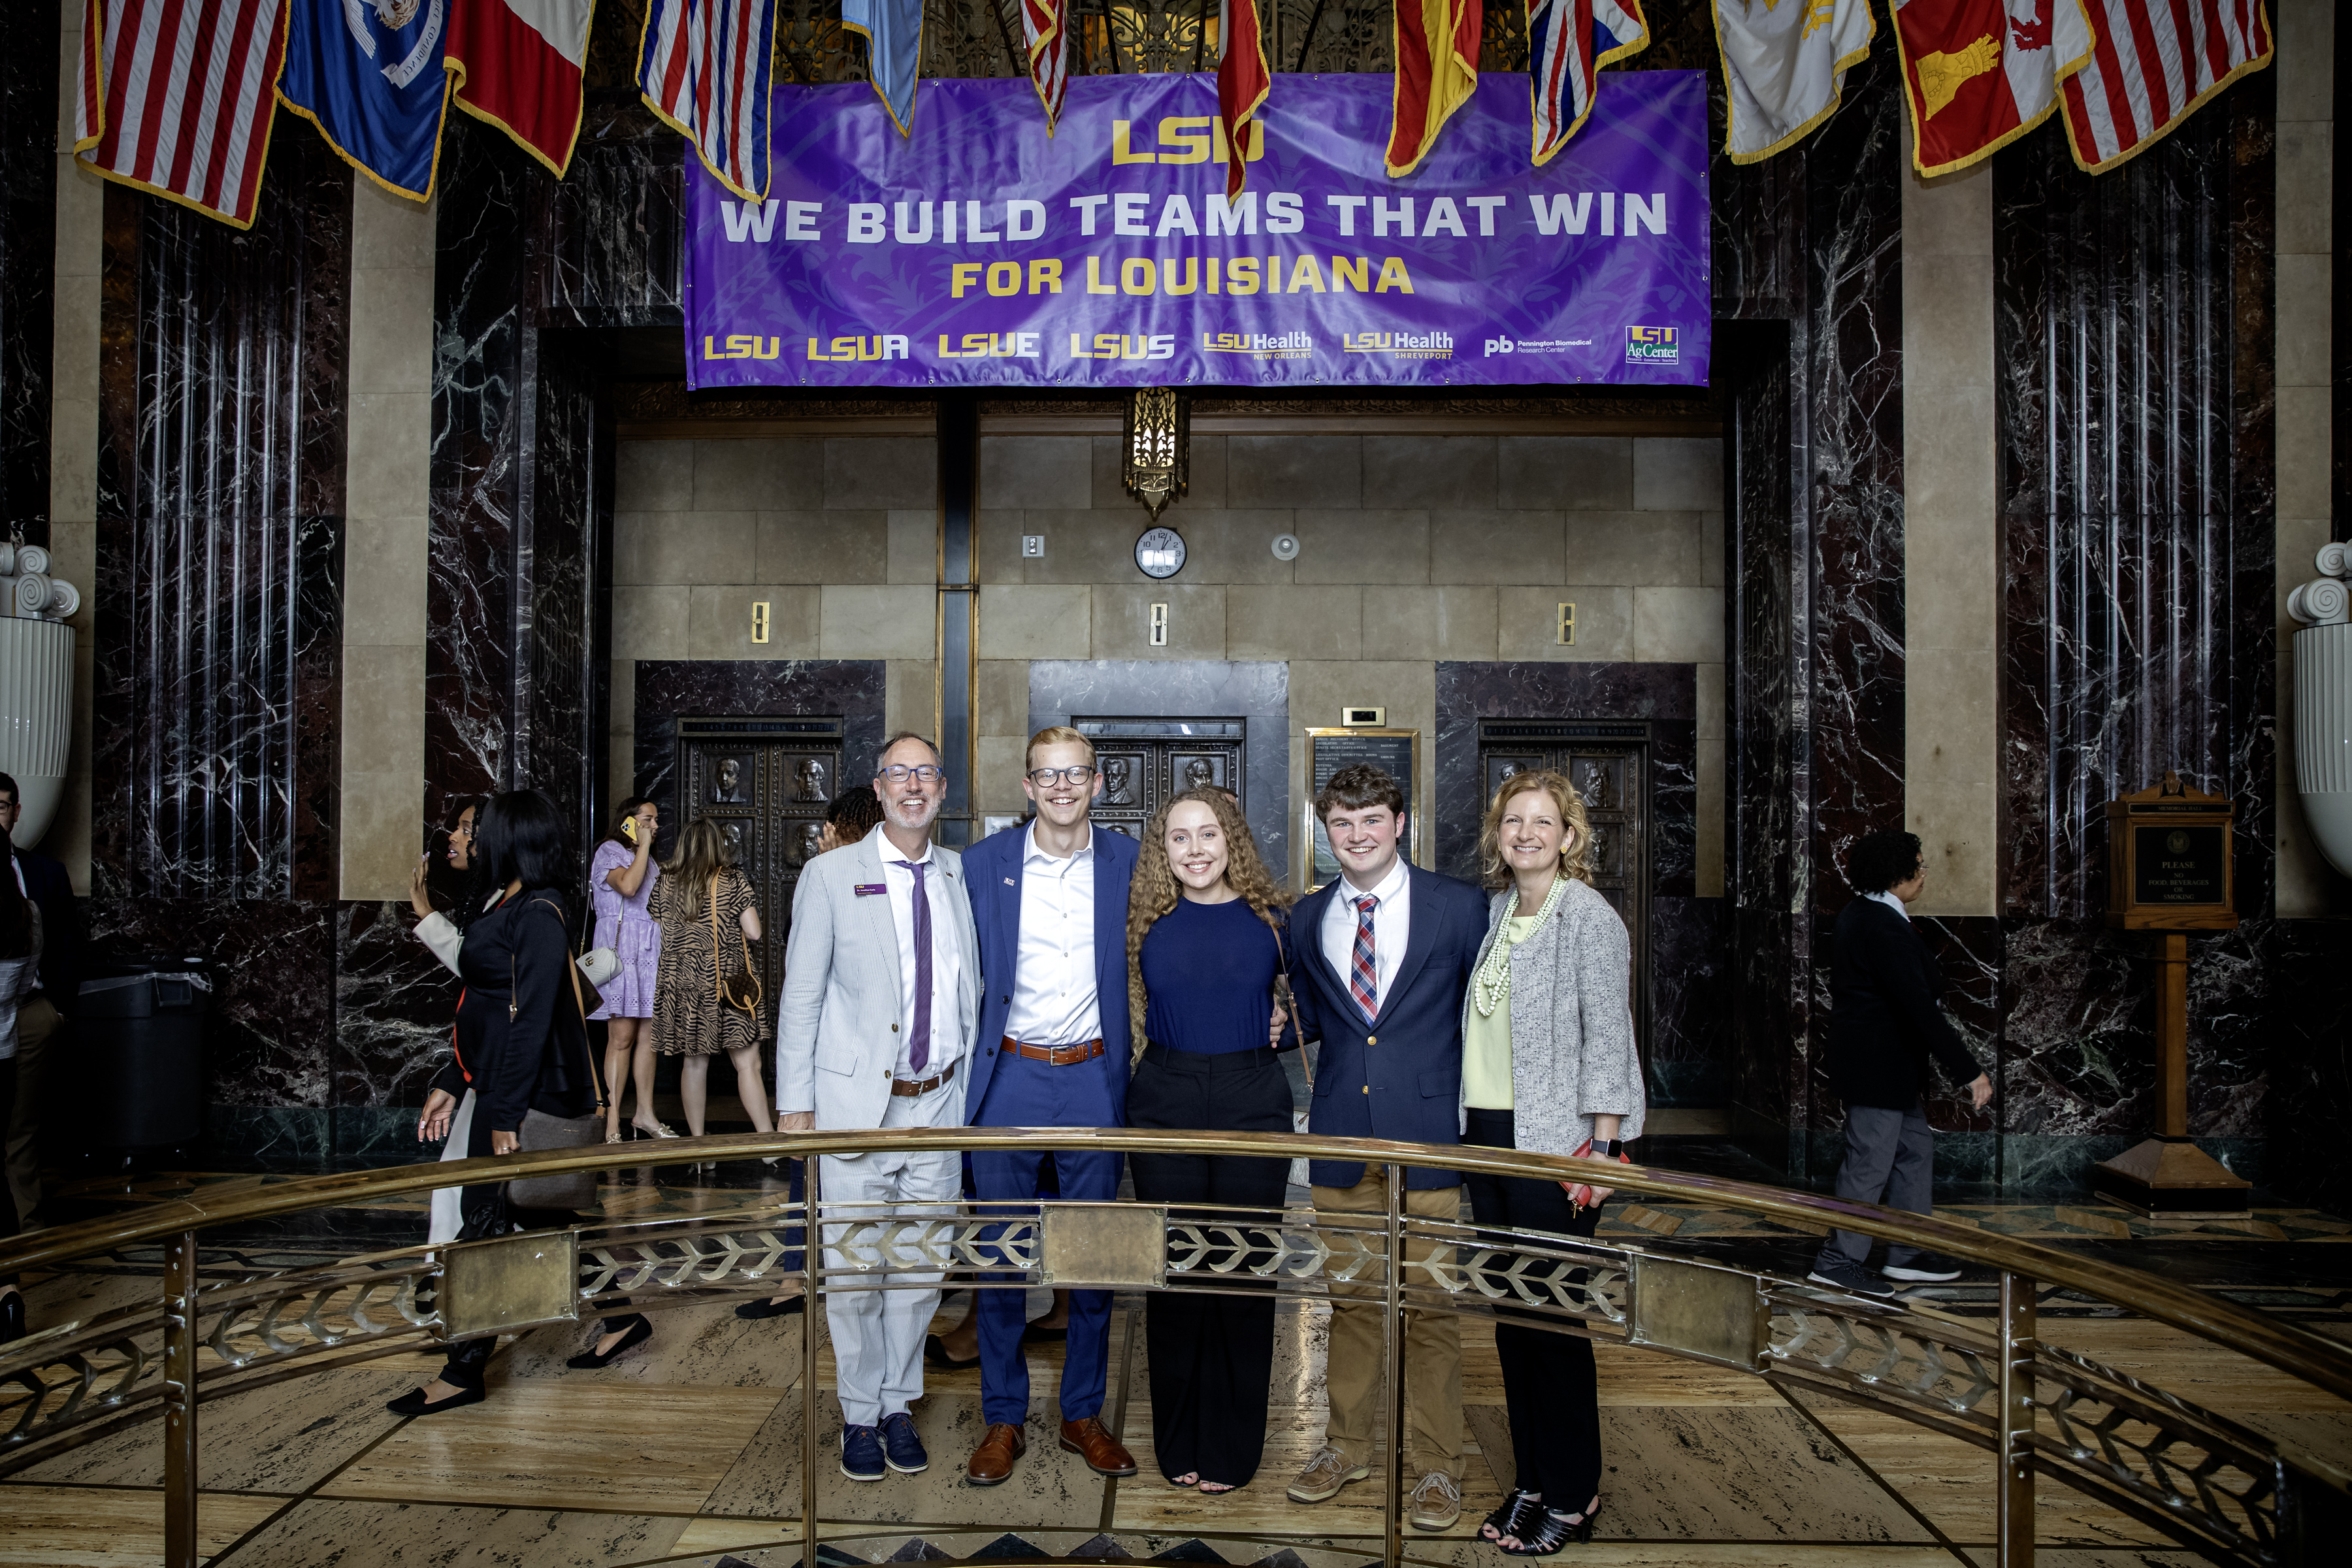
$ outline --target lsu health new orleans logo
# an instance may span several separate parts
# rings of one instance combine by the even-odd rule
[[[1679,362],[1679,344],[1677,329],[1671,327],[1629,326],[1625,360],[1628,364],[1674,363]]]

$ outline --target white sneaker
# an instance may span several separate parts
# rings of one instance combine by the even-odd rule
[[[1880,1271],[1885,1278],[1912,1283],[1948,1283],[1958,1279],[1963,1271],[1958,1262],[1943,1255],[1922,1252],[1905,1264],[1887,1263]]]

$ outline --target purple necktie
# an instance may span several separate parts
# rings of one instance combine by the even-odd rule
[[[919,1073],[929,1064],[929,1053],[933,952],[931,919],[925,882],[926,863],[895,860],[891,863],[910,870],[914,879],[912,928],[916,956],[915,998],[908,1058],[913,1070]]]

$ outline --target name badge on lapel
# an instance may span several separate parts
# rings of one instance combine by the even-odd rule
[[[887,883],[855,884],[853,889],[855,895],[859,897],[871,896],[887,896]]]

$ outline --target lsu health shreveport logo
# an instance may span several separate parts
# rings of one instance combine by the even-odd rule
[[[1451,359],[1455,345],[1450,335],[1442,331],[1417,333],[1389,331],[1343,333],[1343,352],[1353,353],[1382,354],[1403,359]]]
[[[1625,361],[1629,364],[1679,363],[1679,345],[1677,329],[1671,327],[1629,326]]]
[[[1240,355],[1259,359],[1311,358],[1314,349],[1314,339],[1305,330],[1278,334],[1239,332],[1202,332],[1202,346],[1205,353]]]

